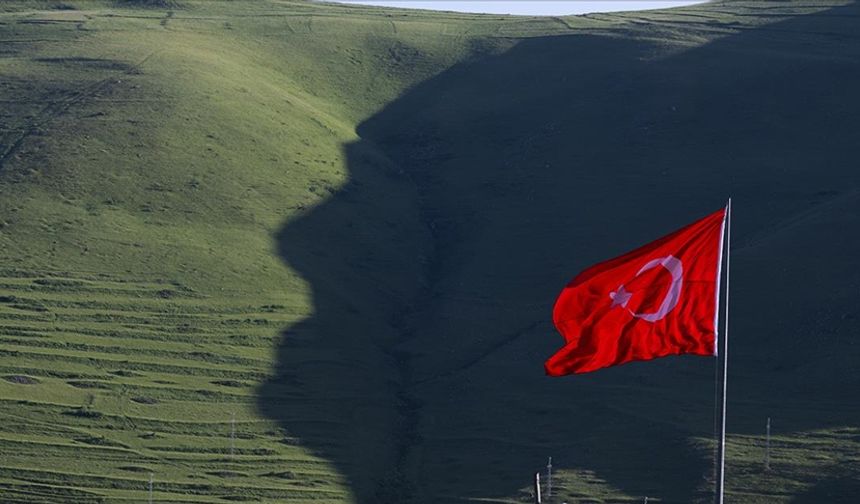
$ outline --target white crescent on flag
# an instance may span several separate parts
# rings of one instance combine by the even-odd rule
[[[628,309],[633,316],[649,322],[655,322],[664,318],[677,304],[680,298],[683,282],[683,266],[682,261],[672,255],[654,259],[645,264],[637,273],[634,278],[647,271],[660,266],[664,267],[672,276],[672,283],[658,310],[652,313],[637,313]],[[613,300],[612,307],[620,305],[623,308],[625,308],[632,294],[626,291],[623,284],[614,292],[610,293],[610,298]]]

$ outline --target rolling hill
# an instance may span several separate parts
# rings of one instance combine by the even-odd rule
[[[564,379],[543,377],[542,361],[562,344],[548,317],[555,295],[573,274],[594,262],[615,255],[717,209],[732,194],[734,218],[727,500],[733,503],[853,502],[860,487],[860,420],[857,336],[860,241],[860,176],[854,166],[860,155],[860,45],[857,2],[717,2],[678,9],[552,18],[531,18],[397,10],[285,0],[70,1],[34,0],[0,4],[0,499],[4,502],[147,502],[151,482],[153,502],[529,502],[530,477],[553,456],[555,502],[711,502],[714,362],[698,357],[662,359]],[[763,470],[765,418],[773,419],[772,470]]]

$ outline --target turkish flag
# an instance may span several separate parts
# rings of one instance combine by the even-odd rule
[[[621,256],[592,266],[578,275],[562,290],[553,309],[553,323],[566,341],[566,345],[545,362],[546,374],[553,376],[587,372],[636,360],[649,360],[669,355],[690,354],[712,356],[716,354],[718,294],[726,209],[722,209],[662,238]]]

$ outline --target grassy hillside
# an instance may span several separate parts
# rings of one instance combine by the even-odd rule
[[[3,502],[146,502],[150,477],[157,502],[528,502],[529,477],[553,456],[557,502],[708,502],[712,476],[713,361],[693,357],[634,364],[582,377],[553,380],[542,376],[542,361],[562,343],[548,322],[552,300],[570,276],[591,263],[624,251],[719,207],[730,193],[735,200],[728,464],[729,503],[852,502],[860,486],[860,417],[856,346],[860,197],[857,171],[860,65],[855,2],[720,2],[674,10],[555,18],[531,18],[403,11],[291,1],[9,1],[0,5],[0,395],[0,490]],[[762,426],[769,415],[774,423],[772,471],[763,471]]]

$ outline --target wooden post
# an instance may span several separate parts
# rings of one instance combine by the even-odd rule
[[[534,490],[535,504],[541,504],[542,502],[541,496],[540,481],[540,472],[536,472],[534,479]]]

